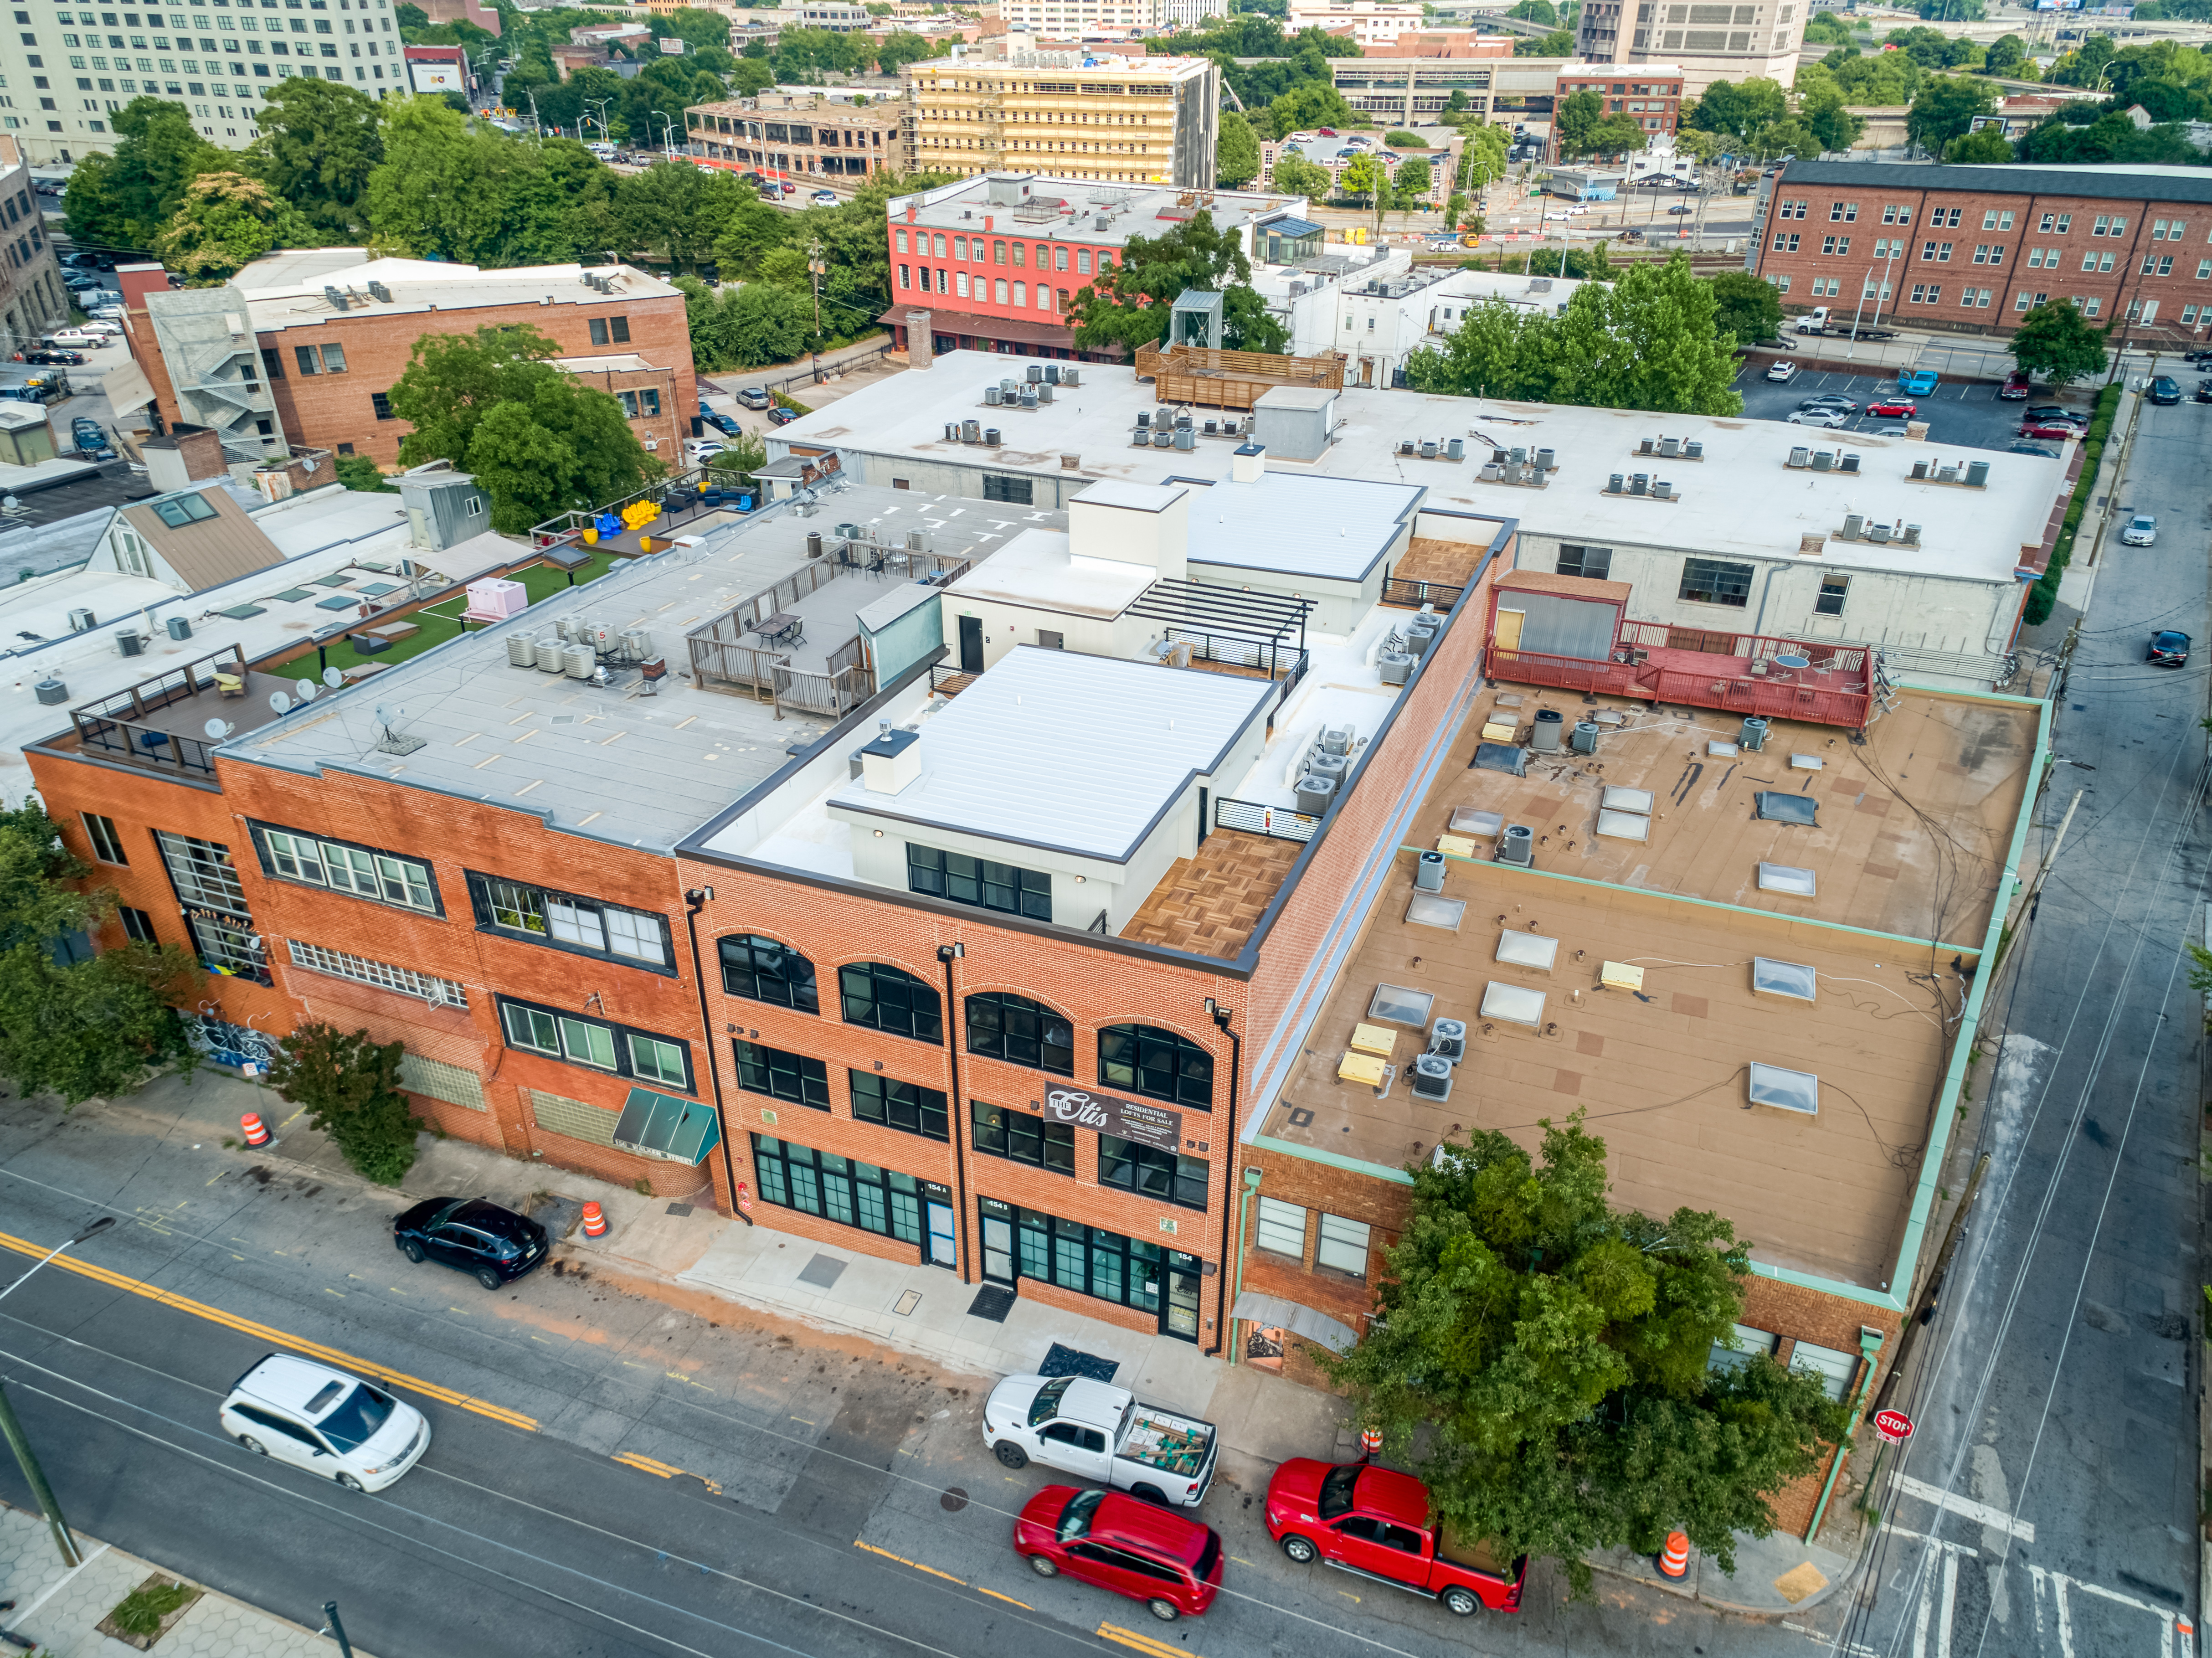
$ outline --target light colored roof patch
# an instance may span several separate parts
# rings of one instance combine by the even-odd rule
[[[1187,554],[1191,563],[1354,582],[1363,581],[1393,544],[1405,520],[1420,504],[1425,490],[1413,485],[1270,471],[1251,483],[1224,479],[1192,495]]]

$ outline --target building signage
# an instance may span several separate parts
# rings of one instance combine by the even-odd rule
[[[1181,1113],[1158,1105],[1132,1101],[1080,1089],[1054,1089],[1048,1090],[1042,1110],[1048,1118],[1174,1153],[1182,1148]]]

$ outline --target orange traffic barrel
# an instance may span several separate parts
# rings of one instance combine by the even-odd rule
[[[1678,1530],[1668,1534],[1663,1552],[1657,1558],[1656,1565],[1662,1576],[1671,1579],[1680,1579],[1686,1576],[1688,1561],[1689,1543],[1686,1533]]]
[[[241,1117],[241,1127],[246,1143],[249,1147],[259,1147],[270,1144],[270,1135],[264,1121],[257,1114],[248,1113]]]
[[[596,1237],[605,1236],[608,1226],[600,1205],[596,1201],[586,1201],[583,1206],[582,1216],[582,1230],[586,1236]]]

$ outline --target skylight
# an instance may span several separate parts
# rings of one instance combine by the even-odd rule
[[[1758,884],[1760,890],[1809,897],[1816,895],[1816,877],[1812,870],[1760,861],[1758,867]]]
[[[1517,746],[1485,742],[1477,745],[1472,768],[1506,773],[1518,777],[1525,775],[1525,750]]]
[[[1502,934],[1496,952],[1496,961],[1547,973],[1553,970],[1559,946],[1558,939],[1529,933],[1508,932]]]
[[[1449,832],[1453,834],[1495,838],[1503,832],[1503,818],[1499,813],[1468,807],[1459,807],[1453,811],[1449,825]]]
[[[1487,985],[1480,1008],[1482,1017],[1538,1028],[1541,1023],[1546,998],[1544,993],[1508,983],[1493,981]]]
[[[1808,796],[1776,791],[1761,791],[1755,794],[1756,814],[1760,819],[1807,826],[1817,826],[1817,803]]]
[[[1378,986],[1369,1008],[1368,1017],[1425,1029],[1434,999],[1433,994],[1408,987],[1386,984]]]
[[[1650,791],[1614,786],[1603,788],[1600,803],[1603,809],[1649,816],[1653,811],[1654,796]]]
[[[1753,1102],[1810,1115],[1817,1114],[1819,1087],[1817,1075],[1752,1061],[1749,1066],[1749,1100]]]
[[[1601,809],[1597,818],[1595,833],[1601,836],[1621,838],[1641,842],[1648,840],[1650,821],[1647,816],[1624,811]]]
[[[1810,1002],[1816,999],[1816,974],[1812,967],[1766,958],[1754,958],[1753,964],[1753,987],[1754,993],[1789,997]]]

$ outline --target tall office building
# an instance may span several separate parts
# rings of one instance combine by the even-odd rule
[[[1629,66],[1654,63],[1680,66],[1688,97],[1699,96],[1716,80],[1774,79],[1786,87],[1792,83],[1810,7],[1801,0],[1760,0],[1750,4],[1677,3],[1673,0],[1588,0],[1580,15],[1577,53],[1588,64]]]

